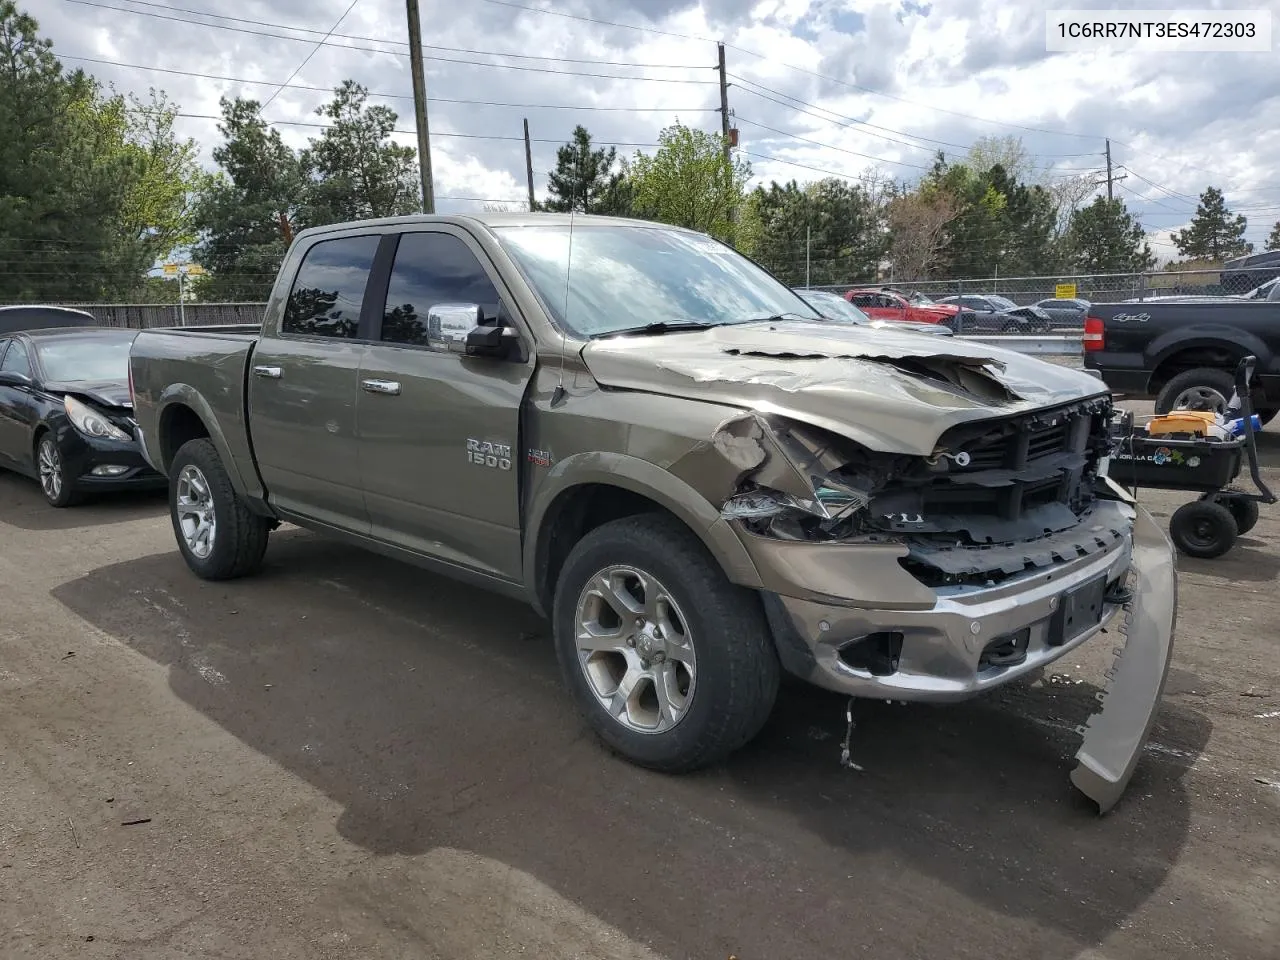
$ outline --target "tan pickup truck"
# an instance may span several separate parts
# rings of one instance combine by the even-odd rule
[[[299,234],[280,270],[260,331],[232,327],[143,331],[132,346],[130,387],[148,461],[168,476],[177,548],[196,575],[219,580],[253,573],[282,520],[324,532],[527,601],[550,618],[565,682],[589,723],[608,745],[636,763],[676,773],[717,761],[753,738],[769,716],[783,670],[847,696],[907,701],[958,701],[1035,672],[1096,635],[1124,610],[1127,628],[1102,710],[1089,722],[1072,780],[1105,810],[1116,801],[1134,769],[1164,686],[1172,642],[1177,576],[1166,535],[1106,474],[1113,410],[1106,387],[1086,374],[983,344],[827,319],[760,267],[705,235],[653,223],[590,217],[491,214],[400,218],[316,228]]]

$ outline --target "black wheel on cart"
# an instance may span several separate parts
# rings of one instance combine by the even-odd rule
[[[1236,523],[1238,535],[1242,535],[1252,530],[1260,518],[1260,509],[1258,501],[1241,496],[1236,492],[1225,492],[1204,495],[1201,499],[1214,501],[1223,505],[1230,511]]]
[[[1231,549],[1239,533],[1235,517],[1229,508],[1212,500],[1197,500],[1183,505],[1174,512],[1170,522],[1170,535],[1178,549],[1189,556],[1202,559],[1213,559],[1221,556]]]

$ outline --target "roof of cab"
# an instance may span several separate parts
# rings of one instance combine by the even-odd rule
[[[542,226],[568,226],[571,222],[576,226],[616,225],[696,233],[685,228],[646,220],[585,214],[506,212],[484,212],[478,213],[432,215],[420,214],[337,223],[308,228],[295,235],[296,240],[329,233],[348,232],[362,228],[407,227],[435,224],[452,224],[460,226],[479,224],[488,228]]]

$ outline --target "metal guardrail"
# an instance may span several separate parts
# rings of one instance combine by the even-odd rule
[[[1032,336],[971,334],[959,335],[961,339],[1005,348],[1030,355],[1049,356],[1080,356],[1083,352],[1083,344],[1082,337],[1078,335],[1046,335]]]

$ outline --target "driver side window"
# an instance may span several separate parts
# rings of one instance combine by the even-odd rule
[[[431,308],[446,304],[479,304],[487,321],[498,317],[502,299],[481,263],[462,240],[451,234],[440,232],[410,232],[400,236],[389,282],[382,321],[381,340],[386,343],[432,347],[443,351],[449,348],[443,330],[432,329],[428,319]]]

